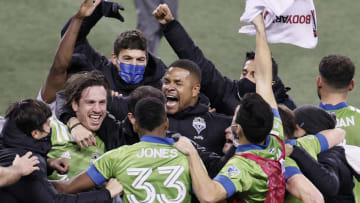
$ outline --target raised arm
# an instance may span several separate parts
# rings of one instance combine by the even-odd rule
[[[258,15],[254,20],[253,23],[256,29],[256,43],[255,60],[256,66],[255,70],[256,92],[273,108],[277,108],[277,104],[273,93],[272,86],[272,65],[271,54],[270,49],[267,42],[264,23],[262,15]]]
[[[41,92],[42,99],[47,103],[52,103],[56,98],[56,92],[63,88],[65,82],[67,77],[67,70],[69,66],[72,56],[77,38],[79,33],[80,27],[85,17],[90,16],[102,0],[96,0],[94,4],[92,0],[85,0],[81,5],[79,10],[77,12],[72,18],[71,22],[59,45],[51,68],[43,86]]]
[[[166,4],[162,4],[152,13],[162,25],[164,35],[169,44],[180,59],[188,59],[194,61],[200,67],[202,76],[201,83],[201,91],[210,99],[211,105],[219,113],[223,113],[227,115],[233,115],[234,111],[240,100],[238,94],[236,82],[222,75],[211,61],[206,58],[201,50],[194,42],[181,24],[176,20],[173,17],[170,10]]]

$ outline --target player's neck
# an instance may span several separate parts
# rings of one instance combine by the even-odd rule
[[[140,131],[139,134],[140,138],[145,135],[147,135],[157,137],[166,137],[166,131],[157,128],[152,131],[143,130],[140,134]]]
[[[321,96],[321,101],[323,104],[327,104],[336,105],[340,103],[348,101],[347,100],[347,92],[345,93],[323,93]]]

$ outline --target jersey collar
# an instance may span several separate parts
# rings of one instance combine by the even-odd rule
[[[325,110],[337,110],[343,108],[348,107],[348,104],[346,102],[342,102],[335,105],[329,104],[325,104],[325,105],[321,102],[320,101],[319,107]]]
[[[257,144],[250,143],[250,144],[239,145],[237,148],[236,152],[244,152],[250,150],[263,150],[267,148],[270,142],[270,135],[268,135],[266,139],[265,145]]]
[[[145,135],[141,137],[140,141],[145,142],[155,143],[162,144],[170,145],[174,145],[174,140],[172,138],[164,137],[158,137],[149,135]]]

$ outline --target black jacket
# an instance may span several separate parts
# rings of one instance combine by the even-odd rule
[[[323,195],[326,203],[334,203],[338,202],[345,203],[351,203],[355,202],[353,191],[354,186],[353,177],[354,173],[350,166],[347,163],[345,155],[344,148],[339,146],[334,147],[326,151],[322,152],[318,155],[318,161],[312,158],[303,148],[295,146],[293,151],[290,157],[294,159],[297,163],[301,170],[304,174],[319,190]]]
[[[169,130],[177,132],[184,136],[185,136],[211,151],[216,153],[222,155],[222,149],[225,143],[225,129],[231,125],[231,117],[227,116],[217,113],[210,113],[207,105],[208,101],[206,97],[200,94],[198,103],[193,107],[189,107],[181,111],[174,114],[168,114],[169,122]]]
[[[217,112],[226,114],[227,115],[233,115],[236,107],[239,103],[241,99],[239,95],[239,91],[242,87],[238,80],[232,80],[224,76],[218,71],[213,63],[205,57],[200,48],[196,46],[191,38],[182,26],[177,20],[174,20],[169,23],[162,26],[164,34],[168,42],[179,58],[191,60],[198,64],[201,70],[202,77],[201,86],[201,90],[210,100],[211,106],[216,109]],[[291,109],[294,109],[296,106],[286,93],[289,89],[284,86],[280,80],[278,85],[273,86],[275,97],[278,103],[283,103]]]
[[[103,202],[111,200],[110,193],[105,189],[97,191],[80,193],[75,195],[73,194],[59,194],[47,179],[47,168],[46,155],[51,147],[51,142],[49,137],[40,140],[36,140],[31,137],[24,134],[17,128],[14,122],[7,120],[1,133],[1,137],[3,145],[0,151],[0,166],[10,166],[16,154],[23,155],[28,151],[32,152],[33,156],[37,156],[40,162],[39,167],[41,171],[36,171],[29,175],[21,178],[17,183],[6,187],[0,188],[1,202],[11,203],[14,202],[27,202],[31,203],[35,202],[39,203],[62,202],[66,203],[67,202],[71,203],[78,202]]]
[[[143,79],[139,84],[128,84],[122,80],[118,74],[117,67],[107,58],[101,54],[91,47],[87,39],[87,35],[88,35],[90,31],[102,17],[102,13],[99,6],[90,17],[85,18],[81,26],[79,34],[77,39],[75,48],[72,60],[69,67],[68,71],[73,72],[97,70],[103,73],[107,79],[110,85],[111,89],[120,93],[124,95],[128,95],[131,91],[140,86],[145,85],[149,85],[161,89],[161,80],[164,74],[167,67],[160,59],[150,53],[148,55],[148,60]],[[64,35],[71,21],[71,18],[61,31],[61,36]]]

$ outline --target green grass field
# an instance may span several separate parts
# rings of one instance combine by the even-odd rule
[[[60,30],[69,18],[79,7],[81,0],[31,0],[18,0],[14,1],[2,1],[0,8],[0,115],[3,115],[9,104],[18,100],[36,96],[44,80],[51,65],[60,37]],[[318,104],[315,85],[317,74],[317,67],[322,56],[337,53],[349,56],[358,67],[360,63],[360,42],[359,15],[360,5],[357,0],[348,0],[344,1],[332,0],[320,1],[316,1],[318,24],[319,44],[315,49],[309,50],[282,44],[271,45],[271,50],[279,65],[279,74],[285,83],[292,88],[290,95],[294,98],[298,105],[305,104]],[[245,51],[254,49],[254,38],[238,34],[237,31],[240,26],[239,18],[243,11],[245,1],[229,0],[225,1],[213,0],[180,0],[179,19],[196,42],[202,49],[207,57],[212,60],[223,74],[235,79],[239,77]],[[123,12],[126,22],[121,24],[118,20],[103,18],[90,35],[90,42],[98,50],[106,55],[110,55],[113,41],[120,32],[126,29],[136,28],[136,16],[133,1],[117,1],[124,5],[127,10]],[[177,59],[164,39],[159,48],[159,56],[168,64]],[[359,87],[350,94],[349,103],[355,106],[360,107]],[[356,74],[355,82],[359,81],[360,74]]]
[[[1,24],[0,35],[1,42],[0,47],[0,115],[3,114],[9,104],[23,98],[35,97],[44,80],[51,65],[60,37],[60,30],[66,21],[79,7],[81,0],[63,0],[59,1],[51,0],[46,1],[36,0],[29,1],[23,0],[3,2],[0,8],[0,20]],[[315,88],[315,83],[317,75],[317,67],[321,57],[333,53],[338,53],[349,56],[354,61],[356,65],[360,64],[359,50],[360,44],[360,30],[358,26],[360,4],[356,0],[341,1],[330,0],[316,2],[318,19],[319,44],[315,49],[309,50],[296,47],[291,45],[277,44],[271,45],[271,50],[279,65],[279,73],[286,84],[292,88],[290,94],[298,104],[317,104],[318,100]],[[196,42],[202,49],[207,57],[212,60],[223,74],[235,79],[239,77],[245,51],[254,49],[254,38],[236,33],[240,25],[239,18],[244,8],[244,1],[230,0],[226,1],[206,0],[197,0],[195,1],[180,1],[179,18],[182,23]],[[132,1],[120,1],[127,9],[123,12],[126,22],[122,23],[114,19],[102,18],[89,37],[93,46],[106,55],[110,55],[112,48],[112,42],[122,30],[134,28],[136,24],[136,18],[135,9]],[[177,58],[164,39],[159,47],[159,56],[168,64]],[[349,103],[355,106],[360,106],[359,90],[356,88],[350,95]],[[355,80],[358,81],[359,75],[357,74]]]

